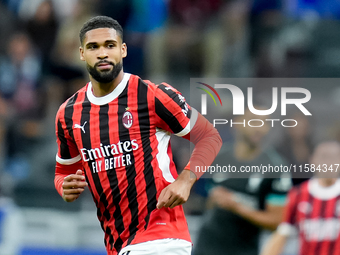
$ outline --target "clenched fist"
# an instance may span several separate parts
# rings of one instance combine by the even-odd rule
[[[85,178],[82,173],[82,170],[76,170],[78,171],[74,174],[69,175],[64,178],[64,181],[62,185],[63,191],[62,198],[67,202],[72,202],[76,200],[84,190],[87,185],[88,187],[88,183],[85,180]]]

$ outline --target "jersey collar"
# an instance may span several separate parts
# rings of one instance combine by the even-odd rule
[[[340,195],[340,180],[338,179],[332,186],[326,187],[321,186],[316,178],[312,178],[309,182],[308,185],[308,189],[311,195],[321,200],[326,200],[334,198]]]
[[[115,99],[122,93],[126,86],[131,74],[125,72],[122,80],[112,92],[102,97],[95,97],[93,94],[92,88],[92,84],[93,83],[89,82],[87,90],[87,96],[89,100],[92,104],[99,105],[104,105],[109,103]]]

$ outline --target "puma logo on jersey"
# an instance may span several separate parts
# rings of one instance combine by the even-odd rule
[[[84,128],[87,123],[87,122],[86,120],[82,126],[78,124],[76,124],[75,123],[74,128],[80,128],[83,132],[84,133],[85,133],[85,129]]]

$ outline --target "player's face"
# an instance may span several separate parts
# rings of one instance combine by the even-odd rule
[[[243,126],[242,124],[235,125],[235,127],[238,131],[238,133],[245,143],[246,142],[249,146],[253,147],[257,147],[261,145],[264,137],[268,134],[270,128],[268,122],[264,120],[268,118],[268,116],[258,116],[253,114],[249,111],[246,111],[245,115],[241,117],[235,119],[235,123],[236,122],[242,123],[244,120],[246,124],[249,120],[253,119],[262,120],[263,125],[261,127],[261,123],[257,122],[252,123],[253,127],[247,124]]]
[[[87,69],[92,78],[101,83],[108,83],[113,81],[118,75],[122,69],[122,60],[127,54],[127,48],[125,43],[122,43],[121,37],[117,33],[115,29],[109,28],[99,28],[88,31],[85,35],[85,37],[82,48],[80,46],[80,56],[81,60],[86,61]]]
[[[339,170],[335,170],[337,169],[337,164],[339,164],[340,152],[340,147],[338,143],[332,142],[326,142],[316,147],[313,154],[311,158],[311,164],[314,164],[316,169],[318,168],[322,170],[317,170],[315,171],[315,175],[322,178],[338,178],[339,176]]]

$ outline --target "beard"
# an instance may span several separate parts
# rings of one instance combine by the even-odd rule
[[[97,63],[93,67],[88,64],[86,66],[89,73],[97,82],[102,83],[109,83],[113,81],[118,75],[122,69],[123,66],[122,61],[118,63],[115,65],[111,62],[105,61],[101,61]],[[114,67],[110,70],[99,71],[97,68],[99,64],[103,64],[104,63],[110,64]]]

